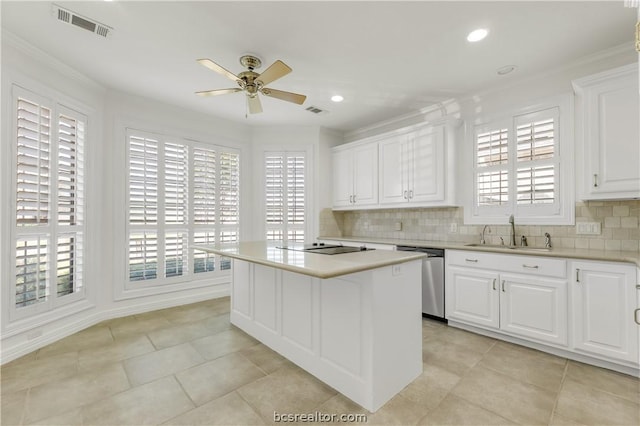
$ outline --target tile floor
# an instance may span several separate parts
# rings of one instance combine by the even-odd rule
[[[640,383],[638,379],[458,330],[433,321],[423,320],[423,374],[377,412],[371,414],[236,328],[229,324],[229,298],[222,298],[108,321],[66,338],[3,366],[1,370],[1,425],[84,425],[131,425],[272,424],[274,413],[366,413],[368,424],[443,424],[458,425],[519,424],[534,425],[559,424],[640,425]]]

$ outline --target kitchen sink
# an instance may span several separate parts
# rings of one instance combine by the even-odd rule
[[[515,250],[532,251],[547,252],[551,251],[551,248],[538,247],[522,246],[510,246],[494,244],[469,243],[464,246],[473,247],[478,247],[495,248],[502,249]]]

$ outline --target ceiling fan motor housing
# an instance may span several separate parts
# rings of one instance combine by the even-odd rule
[[[254,56],[250,55],[245,55],[240,58],[240,63],[245,67],[252,71],[257,68],[261,67],[262,63],[260,59]]]

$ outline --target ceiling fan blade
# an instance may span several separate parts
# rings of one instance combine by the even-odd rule
[[[292,71],[292,69],[281,61],[277,60],[255,79],[261,82],[264,87],[265,86],[274,81],[284,76]]]
[[[261,102],[257,94],[254,96],[247,96],[249,111],[252,114],[260,113],[264,110],[262,110]]]
[[[218,64],[209,59],[204,58],[202,59],[198,59],[197,62],[210,69],[218,73],[223,75],[234,81],[240,80],[237,76]]]
[[[242,89],[238,88],[231,88],[227,89],[219,89],[215,90],[201,91],[195,92],[196,95],[203,96],[214,96],[226,94],[233,93],[240,91],[242,91]]]
[[[306,99],[306,96],[290,92],[267,88],[263,88],[262,93],[267,96],[294,103],[302,105]]]

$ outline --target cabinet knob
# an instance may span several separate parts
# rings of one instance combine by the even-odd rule
[[[580,276],[579,278],[580,269],[578,268],[576,268],[576,283],[580,283]]]
[[[409,199],[412,199],[413,197],[413,190],[409,190]]]
[[[403,192],[403,198],[407,200],[408,200],[408,192],[409,191],[405,190]]]
[[[593,186],[597,188],[598,186],[598,174],[594,174],[593,177]]]

